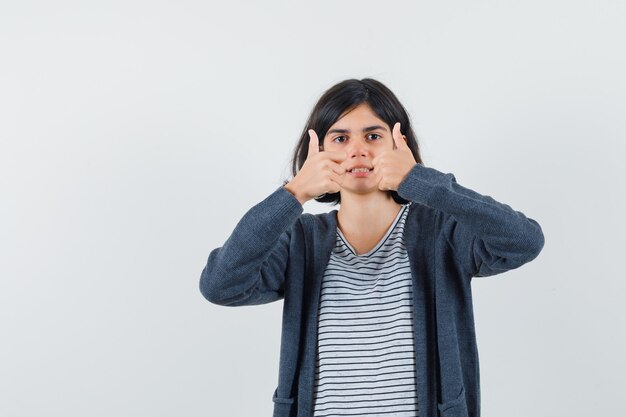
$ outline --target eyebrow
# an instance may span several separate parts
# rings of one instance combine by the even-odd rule
[[[363,133],[375,130],[386,130],[383,126],[377,125],[372,125],[374,126],[369,126],[362,129]],[[344,134],[346,133],[350,133],[352,132],[348,129],[332,129],[327,132],[327,135],[334,133],[340,133]]]

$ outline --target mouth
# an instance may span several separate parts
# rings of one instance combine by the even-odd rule
[[[348,172],[355,173],[357,173],[362,172],[360,173],[367,172],[371,172],[375,169],[371,168],[359,167],[357,168],[353,168],[352,170],[348,170]]]

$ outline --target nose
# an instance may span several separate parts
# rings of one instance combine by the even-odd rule
[[[370,151],[368,145],[363,141],[356,140],[352,141],[346,149],[347,157],[350,158],[355,158],[362,157],[366,158],[370,157]]]

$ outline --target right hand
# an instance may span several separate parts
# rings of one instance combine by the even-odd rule
[[[309,129],[309,144],[307,157],[302,167],[298,173],[285,187],[297,197],[301,202],[306,201],[326,193],[335,193],[339,192],[346,173],[345,169],[340,163],[347,159],[347,155],[341,152],[319,151],[319,140],[317,134],[313,129]]]

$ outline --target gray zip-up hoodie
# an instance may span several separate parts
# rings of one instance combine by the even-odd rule
[[[544,245],[543,232],[538,222],[502,203],[458,184],[454,175],[417,163],[400,184],[397,192],[404,199],[413,201],[405,223],[404,237],[413,276],[414,336],[420,417],[480,417],[479,361],[474,324],[471,285],[471,278],[491,276],[519,267],[537,257]],[[284,299],[278,385],[273,393],[274,417],[311,417],[317,340],[317,319],[321,280],[335,241],[337,226],[337,210],[322,214],[303,213],[303,205],[281,185],[265,199],[251,208],[241,219],[224,245],[211,251],[200,279],[200,292],[212,303],[227,306],[257,305]]]

